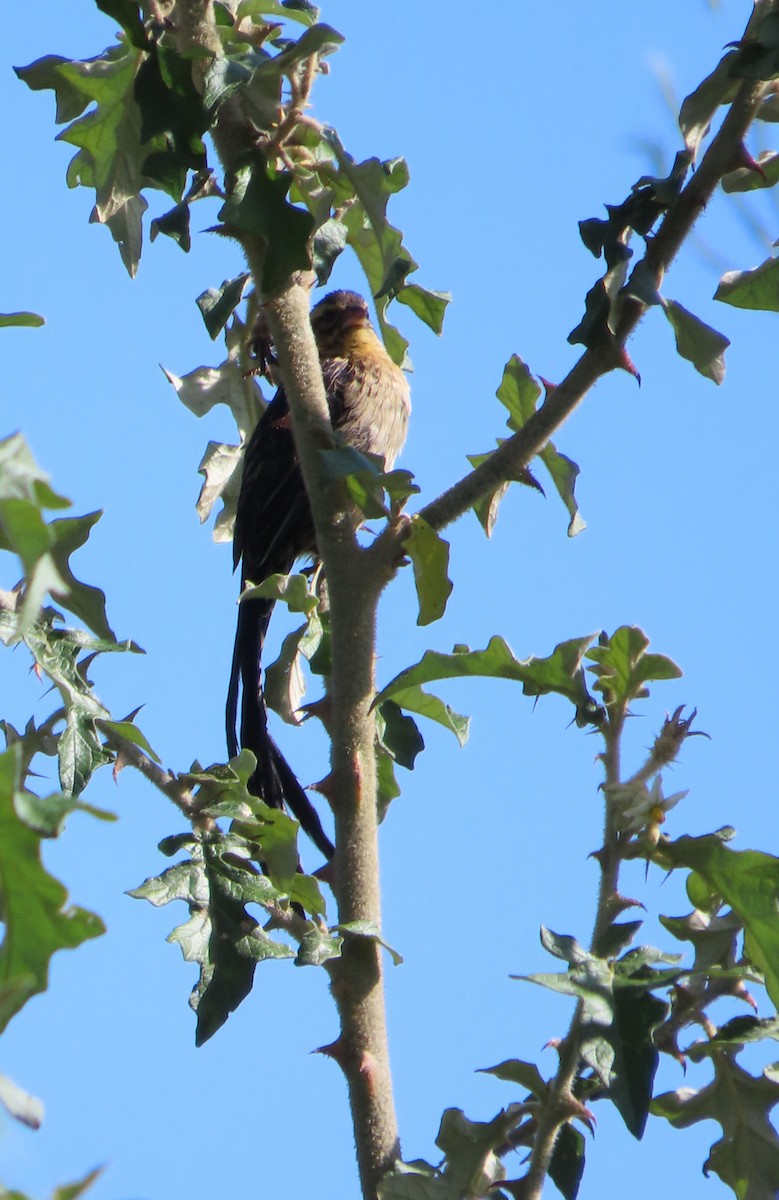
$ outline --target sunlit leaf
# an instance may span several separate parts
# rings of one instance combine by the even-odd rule
[[[730,344],[730,340],[699,319],[674,300],[664,300],[662,306],[666,316],[674,331],[677,350],[680,356],[690,361],[700,373],[717,384],[721,384],[725,375],[724,352]]]

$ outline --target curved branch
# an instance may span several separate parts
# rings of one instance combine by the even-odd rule
[[[469,510],[475,502],[516,477],[517,473],[528,465],[581,402],[598,379],[624,364],[621,348],[646,313],[648,306],[634,299],[626,299],[614,341],[587,350],[560,384],[549,392],[544,402],[517,434],[509,438],[483,463],[422,509],[420,515],[438,532]],[[667,211],[656,235],[648,241],[645,259],[660,281],[708,203],[723,176],[733,167],[739,149],[764,94],[766,85],[760,81],[745,80],[694,175]],[[762,15],[777,0],[768,0],[768,5],[758,6]],[[388,538],[398,534],[388,530]],[[747,31],[756,17],[757,7]]]

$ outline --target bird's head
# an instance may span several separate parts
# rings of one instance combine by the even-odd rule
[[[368,307],[363,297],[354,292],[341,290],[330,293],[315,306],[311,314],[311,322],[321,358],[346,357],[366,332],[373,342],[375,337],[370,324]]]

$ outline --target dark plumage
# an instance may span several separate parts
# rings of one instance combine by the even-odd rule
[[[370,325],[367,304],[356,292],[336,291],[324,298],[313,310],[311,320],[320,355],[332,422],[349,446],[383,456],[390,469],[405,440],[410,406],[408,385],[402,371],[392,362]],[[316,554],[314,521],[297,459],[293,435],[288,422],[288,402],[282,385],[265,410],[247,446],[234,530],[234,565],[242,563],[241,582],[258,584],[275,573],[289,573],[298,557]],[[314,808],[267,729],[267,714],[262,692],[261,655],[274,601],[255,599],[240,604],[226,712],[228,749],[231,756],[238,752],[236,729],[239,687],[241,691],[240,746],[254,751],[258,763],[250,789],[275,808],[286,804],[316,846],[329,857],[333,852]]]

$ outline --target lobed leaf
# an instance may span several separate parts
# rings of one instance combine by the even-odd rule
[[[516,659],[504,639],[495,635],[483,651],[474,651],[459,645],[450,656],[427,650],[419,662],[401,672],[379,692],[374,705],[391,698],[401,703],[399,696],[405,696],[407,689],[414,689],[434,680],[470,676],[496,677],[522,682],[524,695],[538,696],[552,692],[563,695],[576,705],[578,724],[598,723],[600,719],[598,707],[587,692],[581,661],[585,651],[592,641],[592,637],[573,639],[559,644],[547,659],[532,658],[523,661]],[[420,693],[412,692],[412,700]]]
[[[59,950],[74,947],[105,932],[102,921],[94,914],[77,907],[66,907],[68,897],[64,886],[46,871],[40,858],[40,838],[18,816],[14,802],[21,786],[21,752],[17,744],[0,755],[0,888],[5,934],[0,950],[0,1030],[31,996],[47,990],[50,958]]]
[[[246,162],[236,170],[233,190],[219,213],[219,219],[226,227],[246,232],[261,240],[264,250],[259,286],[264,294],[274,294],[295,271],[310,269],[309,239],[313,231],[313,220],[309,213],[289,203],[287,196],[293,179],[287,172],[277,172],[259,151],[250,162]]]
[[[721,1125],[723,1136],[713,1144],[703,1168],[704,1174],[714,1171],[738,1197],[747,1197],[751,1200],[772,1200],[779,1192],[779,1138],[769,1119],[769,1112],[779,1100],[779,1083],[768,1068],[760,1077],[751,1076],[736,1063],[731,1053],[725,1052],[713,1058],[714,1080],[702,1089],[684,1088],[657,1097],[651,1104],[652,1114],[666,1118],[675,1128],[686,1128],[700,1121],[712,1119]]]
[[[589,649],[586,655],[594,664],[588,668],[598,677],[594,688],[603,694],[608,706],[626,707],[632,700],[648,696],[647,681],[678,679],[682,673],[679,667],[666,656],[646,653],[650,641],[638,627],[621,626],[610,638],[602,640],[600,644]]]
[[[754,850],[740,851],[731,850],[716,834],[700,837],[683,837],[662,846],[662,860],[674,867],[682,866],[695,871],[732,909],[745,931],[745,953],[754,965],[764,973],[766,988],[775,1006],[779,1006],[779,858]]]

